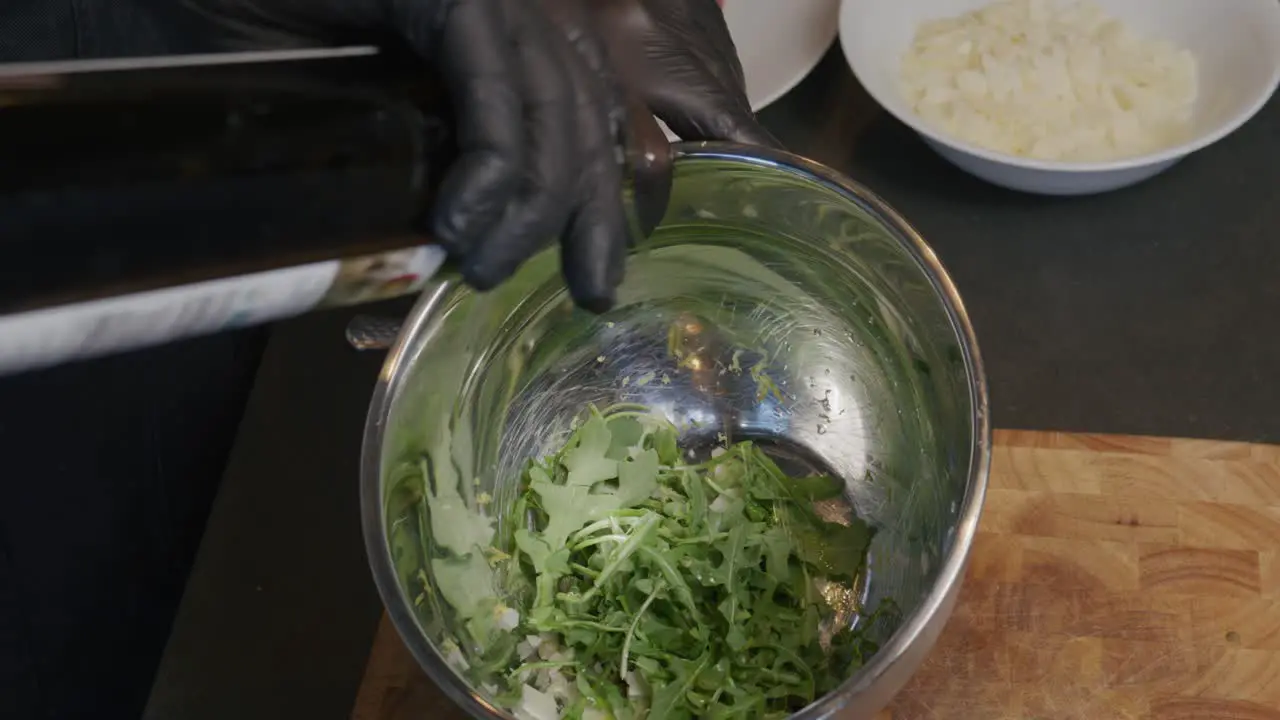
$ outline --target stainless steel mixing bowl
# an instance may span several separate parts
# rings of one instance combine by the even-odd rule
[[[364,534],[375,579],[396,628],[431,679],[474,718],[509,718],[448,666],[435,636],[441,619],[413,601],[422,594],[423,543],[419,543],[421,480],[397,470],[425,453],[452,463],[468,503],[480,492],[492,493],[496,507],[513,501],[518,472],[528,458],[551,450],[587,404],[642,403],[688,429],[681,441],[697,446],[711,437],[754,438],[845,479],[849,503],[877,528],[864,585],[868,607],[887,596],[903,610],[895,627],[883,628],[880,651],[840,688],[793,716],[871,718],[904,685],[937,638],[955,602],[984,497],[990,451],[986,385],[974,336],[955,287],[921,237],[880,199],[829,169],[791,155],[728,145],[680,145],[670,210],[650,242],[632,254],[617,309],[598,318],[570,307],[553,250],[538,256],[500,289],[484,295],[444,281],[423,295],[390,352],[372,401],[364,444],[362,491]]]

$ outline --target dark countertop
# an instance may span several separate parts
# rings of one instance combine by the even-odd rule
[[[936,250],[957,283],[976,326],[990,381],[993,421],[998,427],[1147,434],[1280,442],[1280,331],[1280,100],[1274,100],[1243,129],[1146,184],[1090,198],[1056,199],[1017,194],[984,184],[951,167],[866,98],[834,47],[812,77],[761,116],[791,149],[833,166],[873,189],[911,220]],[[350,352],[341,338],[350,310],[313,315],[282,324],[274,331],[153,690],[147,720],[347,718],[382,610],[367,569],[358,523],[357,464],[366,405],[381,357]]]

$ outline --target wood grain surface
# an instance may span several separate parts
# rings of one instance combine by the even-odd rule
[[[1280,720],[1280,447],[1209,441],[998,430],[987,500],[961,599],[937,646],[882,720]],[[464,717],[421,673],[384,617],[352,715],[355,720],[415,720]]]

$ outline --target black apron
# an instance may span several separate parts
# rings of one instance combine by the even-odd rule
[[[0,379],[0,719],[139,718],[238,425],[263,345],[262,329],[201,338],[165,347]],[[180,8],[182,0],[0,0],[0,62],[154,55],[209,51],[208,32]],[[4,274],[3,241],[0,237],[0,283]],[[24,141],[20,138],[0,138],[0,143]]]

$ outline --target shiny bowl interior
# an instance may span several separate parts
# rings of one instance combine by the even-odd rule
[[[483,295],[446,281],[426,292],[387,359],[372,405],[365,440],[362,497],[365,533],[373,572],[391,617],[416,659],[445,692],[475,717],[507,716],[450,669],[440,650],[441,618],[419,603],[424,573],[420,478],[398,470],[424,454],[451,461],[468,503],[485,491],[499,508],[515,500],[515,480],[526,460],[554,449],[587,404],[641,403],[675,421],[690,449],[718,439],[754,438],[803,463],[834,473],[846,482],[846,498],[858,514],[878,528],[863,586],[867,604],[889,597],[903,610],[895,626],[883,626],[880,651],[856,676],[797,716],[824,717],[844,708],[853,717],[870,716],[887,702],[918,664],[950,612],[980,509],[989,458],[986,389],[975,341],[957,293],[930,251],[905,222],[872,195],[820,166],[789,155],[723,145],[680,145],[670,209],[658,232],[630,258],[617,309],[598,317],[573,309],[560,278],[558,256],[551,250],[529,262],[510,283]]]

